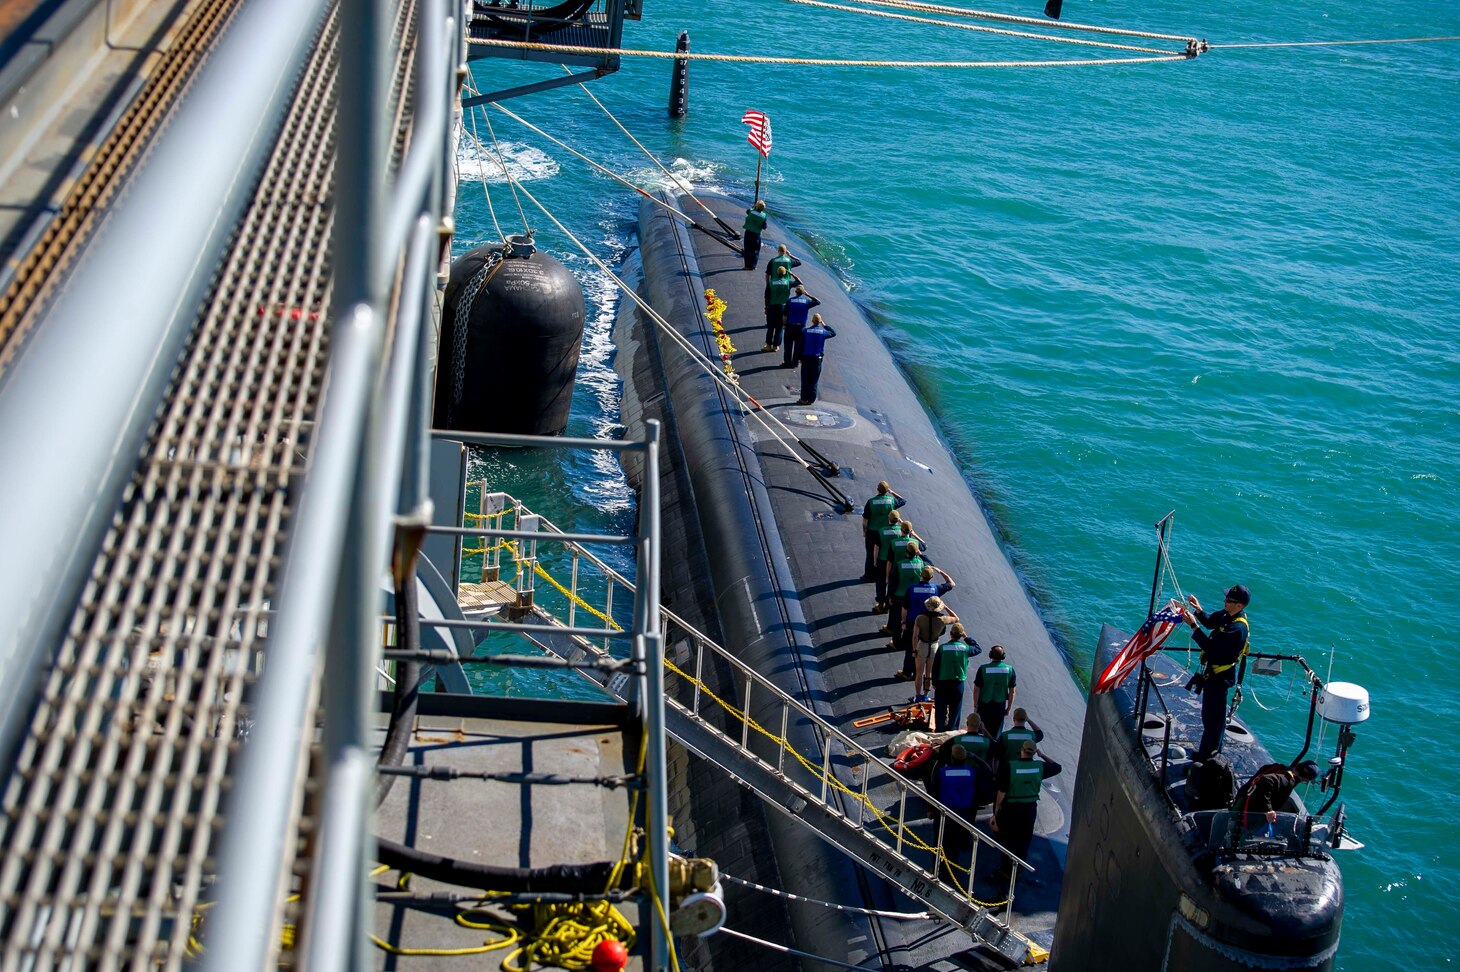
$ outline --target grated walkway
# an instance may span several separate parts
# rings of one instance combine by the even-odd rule
[[[313,425],[326,374],[337,13],[332,13],[302,75],[263,177],[221,264],[142,455],[34,704],[29,726],[0,790],[0,968],[180,968],[200,947],[223,806],[238,752],[250,729],[251,690],[266,654],[270,601],[283,570],[290,528],[313,443]],[[397,74],[391,94],[397,105],[409,100],[412,3],[396,11]],[[297,781],[296,860],[308,857],[313,808],[303,779]],[[278,923],[293,921],[301,906],[280,901]]]

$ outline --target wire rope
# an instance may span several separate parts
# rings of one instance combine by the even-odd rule
[[[854,3],[868,4],[998,22],[1037,26],[1042,28],[1133,37],[1154,40],[1165,40],[1186,43],[1197,39],[1189,35],[1178,35],[1150,32],[1065,21],[1059,21],[922,2],[918,0],[849,0]]]
[[[499,39],[472,39],[472,45],[548,53],[584,55],[596,57],[610,56],[692,60],[726,63],[798,65],[806,66],[891,68],[940,68],[961,69],[1062,67],[1128,65],[1190,60],[1194,56],[1185,53],[1160,56],[1097,59],[998,61],[914,61],[800,58],[753,55],[734,55],[553,44]]]
[[[532,231],[520,199],[518,195],[518,181],[512,176],[507,167],[489,115],[483,110],[482,117],[487,126],[492,142],[497,162],[507,180],[524,226],[524,234],[531,236]],[[481,94],[472,81],[472,92],[476,95]]]
[[[862,972],[878,972],[878,970],[868,966],[858,965],[818,955],[764,940],[735,930],[727,927],[722,927],[719,933],[724,934],[754,943],[780,953],[810,959],[816,962],[847,969],[858,970]]]
[[[507,243],[507,237],[503,232],[497,218],[486,179],[483,175],[480,181],[484,196],[494,228],[498,237],[503,243]],[[471,127],[470,136],[472,141],[480,153],[485,156],[487,153],[479,137],[476,126],[476,112],[467,112]],[[472,91],[476,92],[473,84]]]
[[[604,113],[644,154],[660,171],[676,185],[684,189],[686,195],[708,215],[738,239],[738,234],[694,194],[691,187],[662,164],[654,154],[638,140],[600,100],[595,96],[585,83],[578,81],[578,86]],[[565,65],[560,65],[566,72],[571,74],[571,70]]]
[[[1208,44],[1210,50],[1222,49],[1226,50],[1239,49],[1272,48],[1338,46],[1445,42],[1460,41],[1460,35],[1446,36],[1325,41],[1271,42],[1261,42],[1226,44]]]
[[[735,383],[728,380],[703,353],[698,350],[661,315],[616,274],[554,215],[550,210],[527,189],[519,184],[518,188],[542,213],[633,301],[660,329],[674,343],[688,354],[693,362],[713,380],[725,388],[750,416],[755,418],[772,438],[776,440],[796,462],[809,472],[816,474],[810,463],[771,426],[772,421],[794,439],[794,434]],[[509,178],[516,182],[516,178],[509,174]]]
[[[730,875],[722,871],[720,876],[724,880],[775,896],[787,899],[820,906],[835,910],[877,917],[902,920],[917,920],[930,919],[934,917],[930,912],[900,912],[856,907],[807,897],[762,885]]]
[[[927,24],[1018,38],[1045,40],[1053,42],[1153,54],[1174,54],[1179,52],[1072,37],[1064,37],[934,19],[899,13],[853,7],[821,0],[787,0],[793,3],[822,8],[910,22]]]
[[[692,225],[697,225],[692,217],[666,203],[599,163],[573,148],[500,104],[493,104],[496,109],[586,163],[591,167],[613,179],[642,196],[672,215],[681,219]]]

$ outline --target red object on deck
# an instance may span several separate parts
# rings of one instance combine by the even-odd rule
[[[596,946],[592,954],[591,964],[595,972],[619,972],[628,964],[628,952],[622,943],[614,939],[605,939]]]

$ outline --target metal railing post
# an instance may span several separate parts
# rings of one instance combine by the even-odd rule
[[[647,842],[654,887],[667,912],[669,880],[668,859],[667,763],[666,746],[663,643],[660,637],[660,503],[658,447],[659,423],[650,420],[645,427],[645,457],[641,517],[644,556],[639,563],[638,589],[643,592],[643,611],[636,620],[641,635],[643,671],[645,731],[647,735]],[[651,968],[656,972],[667,967],[670,942],[667,929],[659,928],[651,937],[650,954]]]
[[[337,322],[367,313],[373,327],[360,339],[368,343],[370,386],[346,392],[368,395],[363,433],[358,447],[346,540],[335,603],[336,621],[328,635],[322,691],[325,792],[311,884],[313,892],[301,942],[306,968],[324,968],[331,964],[363,971],[367,966],[365,930],[370,927],[371,901],[363,892],[373,809],[367,797],[374,761],[367,748],[374,689],[373,671],[380,648],[375,636],[380,574],[387,563],[386,522],[377,513],[380,407],[375,385],[384,345],[384,302],[387,274],[376,272],[391,260],[383,251],[385,163],[386,36],[390,23],[384,0],[355,0],[340,18],[336,165],[333,192],[336,211],[331,243],[333,251],[332,311]],[[417,35],[435,28],[422,23],[429,5],[417,8]]]

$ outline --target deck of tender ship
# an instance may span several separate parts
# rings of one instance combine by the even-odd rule
[[[710,287],[729,304],[722,323],[737,348],[732,362],[742,388],[842,469],[833,482],[856,502],[854,513],[840,513],[828,495],[758,422],[746,420],[759,464],[747,473],[762,484],[769,502],[762,524],[744,524],[744,543],[754,544],[757,529],[775,530],[786,552],[791,589],[775,593],[778,600],[795,602],[806,628],[787,635],[788,644],[810,644],[813,655],[800,663],[810,674],[812,702],[826,717],[851,733],[853,720],[909,701],[911,685],[892,678],[902,656],[886,649],[870,583],[862,583],[861,504],[884,478],[909,501],[903,512],[929,542],[931,559],[954,576],[959,586],[948,598],[980,645],[1004,644],[1018,673],[1018,699],[1047,734],[1042,749],[1065,767],[1063,775],[1046,784],[1030,859],[1038,871],[1034,881],[1020,881],[1014,908],[1015,927],[1046,947],[1051,941],[1069,829],[1068,818],[1084,711],[1084,696],[938,432],[886,348],[852,303],[839,279],[774,219],[765,234],[760,267],[745,272],[739,256],[705,235],[673,227],[681,252],[672,287],[685,287],[701,307],[703,290]],[[782,353],[762,352],[764,263],[782,241],[805,263],[795,271],[822,304],[817,310],[839,333],[829,343],[817,404],[799,407],[799,370],[781,368]],[[949,929],[916,922],[874,920],[886,960],[920,966],[950,960],[978,968],[967,938]],[[703,317],[673,322],[713,360],[719,356]],[[910,902],[874,879],[866,905],[908,911]],[[710,208],[732,225],[739,225],[743,203],[705,196]],[[979,860],[977,893],[993,898],[998,889],[985,879],[998,863],[988,854]],[[647,384],[628,393],[642,397],[646,416],[669,412]],[[886,727],[857,731],[859,741],[878,747],[892,737]],[[669,220],[645,207],[645,220]],[[630,385],[644,381],[636,368]]]
[[[473,863],[527,867],[617,860],[628,821],[626,802],[618,792],[590,785],[523,785],[501,781],[398,779],[377,814],[376,832],[384,839]],[[625,706],[605,703],[544,704],[543,700],[474,698],[426,695],[403,765],[449,767],[471,773],[534,774],[581,778],[625,776],[634,770],[625,759],[624,733],[630,722]],[[469,950],[497,937],[492,932],[455,923],[456,906],[382,900],[375,907],[377,936],[403,949]],[[432,969],[479,970],[496,965],[509,949],[487,953],[431,956]],[[406,884],[414,894],[465,893],[462,888],[413,876]],[[374,963],[380,969],[410,968],[421,959],[380,951]],[[378,879],[384,892],[394,892],[399,875],[393,872]],[[619,906],[631,922],[637,920],[637,906],[628,902]],[[384,741],[385,718],[377,719],[376,745]],[[634,957],[630,969],[643,968],[642,959]],[[573,722],[548,721],[573,717]]]

